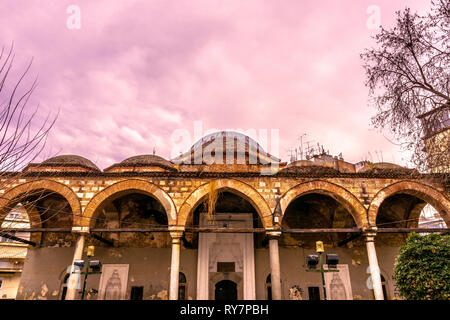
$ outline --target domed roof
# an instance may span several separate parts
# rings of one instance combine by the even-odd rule
[[[299,167],[316,166],[327,166],[322,163],[316,162],[309,160],[298,160],[293,162],[292,162],[288,164],[285,168],[294,167]]]
[[[100,170],[94,163],[87,159],[81,156],[75,155],[60,155],[48,159],[42,162],[41,165],[52,166],[65,166],[69,167],[78,166],[82,167],[96,171],[100,171]]]
[[[320,162],[316,162],[308,160],[298,160],[288,164],[288,165],[280,170],[283,172],[287,172],[306,173],[316,173],[325,174],[330,173],[330,174],[338,172],[332,165]]]
[[[168,169],[175,169],[174,164],[169,161],[159,156],[155,155],[137,155],[139,156],[134,156],[126,159],[119,163],[118,166],[156,166]]]
[[[191,147],[189,151],[171,160],[176,163],[200,164],[211,161],[216,164],[231,164],[228,158],[232,154],[235,159],[231,163],[240,164],[266,164],[280,162],[281,160],[265,152],[261,145],[253,139],[246,135],[238,132],[230,131],[219,131],[205,136],[200,139]],[[216,162],[215,156],[217,152],[222,153],[222,158],[218,157],[217,159],[221,159]],[[212,159],[208,158],[212,155]],[[204,158],[205,156],[209,159]]]
[[[397,171],[410,171],[413,169],[409,169],[396,164],[385,162],[378,162],[380,163],[367,164],[358,170],[356,171],[361,173],[374,171],[376,172]]]
[[[221,131],[213,133],[212,133],[205,136],[198,140],[191,148],[191,150],[192,150],[196,149],[217,139],[218,138],[222,138],[222,136],[226,140],[229,138],[235,139],[237,140],[245,143],[245,145],[251,145],[257,147],[261,150],[263,150],[261,146],[253,139],[241,133],[233,131]]]

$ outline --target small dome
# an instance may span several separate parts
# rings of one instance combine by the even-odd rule
[[[173,163],[159,156],[155,155],[137,155],[139,156],[134,156],[126,159],[119,163],[117,166],[156,166],[167,169],[171,170],[175,170]]]
[[[87,159],[83,157],[76,155],[62,155],[54,157],[53,157],[46,160],[41,163],[41,165],[52,166],[64,166],[62,167],[71,166],[78,166],[82,167],[96,171],[100,171],[100,170],[94,163]]]
[[[288,164],[285,168],[296,167],[300,167],[317,166],[327,166],[322,163],[316,162],[309,160],[298,160]]]
[[[365,165],[356,171],[361,173],[373,171],[379,172],[394,171],[411,171],[411,169],[406,168],[396,164],[385,162],[378,162],[380,163],[368,164]]]
[[[335,174],[339,172],[331,165],[319,162],[316,162],[308,160],[299,160],[291,163],[285,167],[279,172],[301,173],[310,174]]]
[[[381,169],[403,169],[405,168],[401,166],[396,164],[385,162],[379,162],[374,164],[375,167]]]

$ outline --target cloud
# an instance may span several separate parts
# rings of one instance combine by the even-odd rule
[[[69,30],[66,26],[68,1],[3,1],[0,19],[9,27],[0,29],[0,38],[7,47],[14,39],[17,59],[15,66],[19,71],[30,58],[34,57],[32,73],[39,75],[39,86],[30,105],[40,103],[44,112],[61,112],[48,142],[49,148],[62,154],[78,154],[93,160],[102,168],[134,155],[152,153],[154,147],[159,155],[169,158],[171,153],[170,137],[176,129],[185,129],[193,134],[193,121],[202,121],[205,129],[280,129],[280,156],[286,160],[288,150],[299,146],[298,136],[306,132],[308,141],[321,144],[334,153],[343,152],[347,160],[357,162],[369,151],[382,150],[388,159],[402,159],[399,151],[378,132],[369,129],[371,110],[367,106],[367,90],[364,86],[364,74],[359,56],[364,47],[371,46],[374,32],[366,27],[368,1],[322,1],[320,5],[313,1],[224,1],[212,0],[181,2],[168,0],[148,1],[77,0],[81,13],[81,30]],[[421,11],[429,7],[429,1],[393,1],[383,0],[379,2],[383,24],[392,24],[394,12],[408,5]]]

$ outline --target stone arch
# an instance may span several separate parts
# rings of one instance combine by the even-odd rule
[[[280,205],[283,218],[287,208],[292,201],[301,196],[312,193],[317,193],[329,196],[333,198],[341,204],[352,216],[356,224],[360,228],[365,228],[368,224],[366,210],[359,200],[354,195],[344,188],[336,184],[327,181],[319,180],[315,180],[296,185],[283,194],[280,200]]]
[[[108,198],[121,192],[134,191],[146,194],[154,198],[160,202],[164,208],[167,216],[169,225],[174,225],[176,221],[176,215],[177,215],[175,206],[170,196],[159,187],[154,184],[144,180],[136,179],[129,179],[127,180],[121,181],[111,185],[94,195],[94,197],[90,200],[85,209],[83,215],[82,226],[93,226],[93,216],[97,208]]]
[[[240,196],[249,201],[258,213],[264,228],[272,227],[272,213],[269,206],[263,197],[251,186],[241,181],[233,179],[214,179],[216,190],[225,190]],[[190,194],[180,207],[177,221],[177,225],[184,227],[189,216],[199,203],[203,197],[205,197],[208,193],[210,184],[209,182],[200,186]]]
[[[16,186],[7,191],[0,199],[0,222],[7,215],[12,208],[28,196],[32,195],[35,192],[42,190],[50,191],[61,195],[69,204],[74,216],[74,222],[76,217],[81,215],[81,207],[80,202],[74,191],[64,184],[51,180],[39,180],[27,182]],[[31,227],[40,227],[40,217],[38,212],[32,204],[24,206],[29,214],[30,223]]]
[[[380,190],[374,197],[371,202],[368,212],[369,223],[374,226],[376,225],[376,221],[379,208],[385,199],[395,194],[401,193],[411,195],[425,201],[434,207],[440,214],[448,226],[450,225],[450,200],[442,193],[436,189],[430,186],[425,184],[407,180],[394,183]]]

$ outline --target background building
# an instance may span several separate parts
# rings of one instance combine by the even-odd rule
[[[450,173],[450,102],[419,116],[424,130],[424,134],[425,150],[427,154],[428,164],[432,172],[438,173],[443,172]]]
[[[0,299],[15,299],[19,285],[22,271],[27,252],[28,245],[12,239],[4,234],[4,236],[0,236]],[[1,228],[29,228],[30,226],[26,210],[19,204],[7,215],[1,224]],[[29,240],[31,234],[24,232],[8,232],[8,234],[22,239]]]

